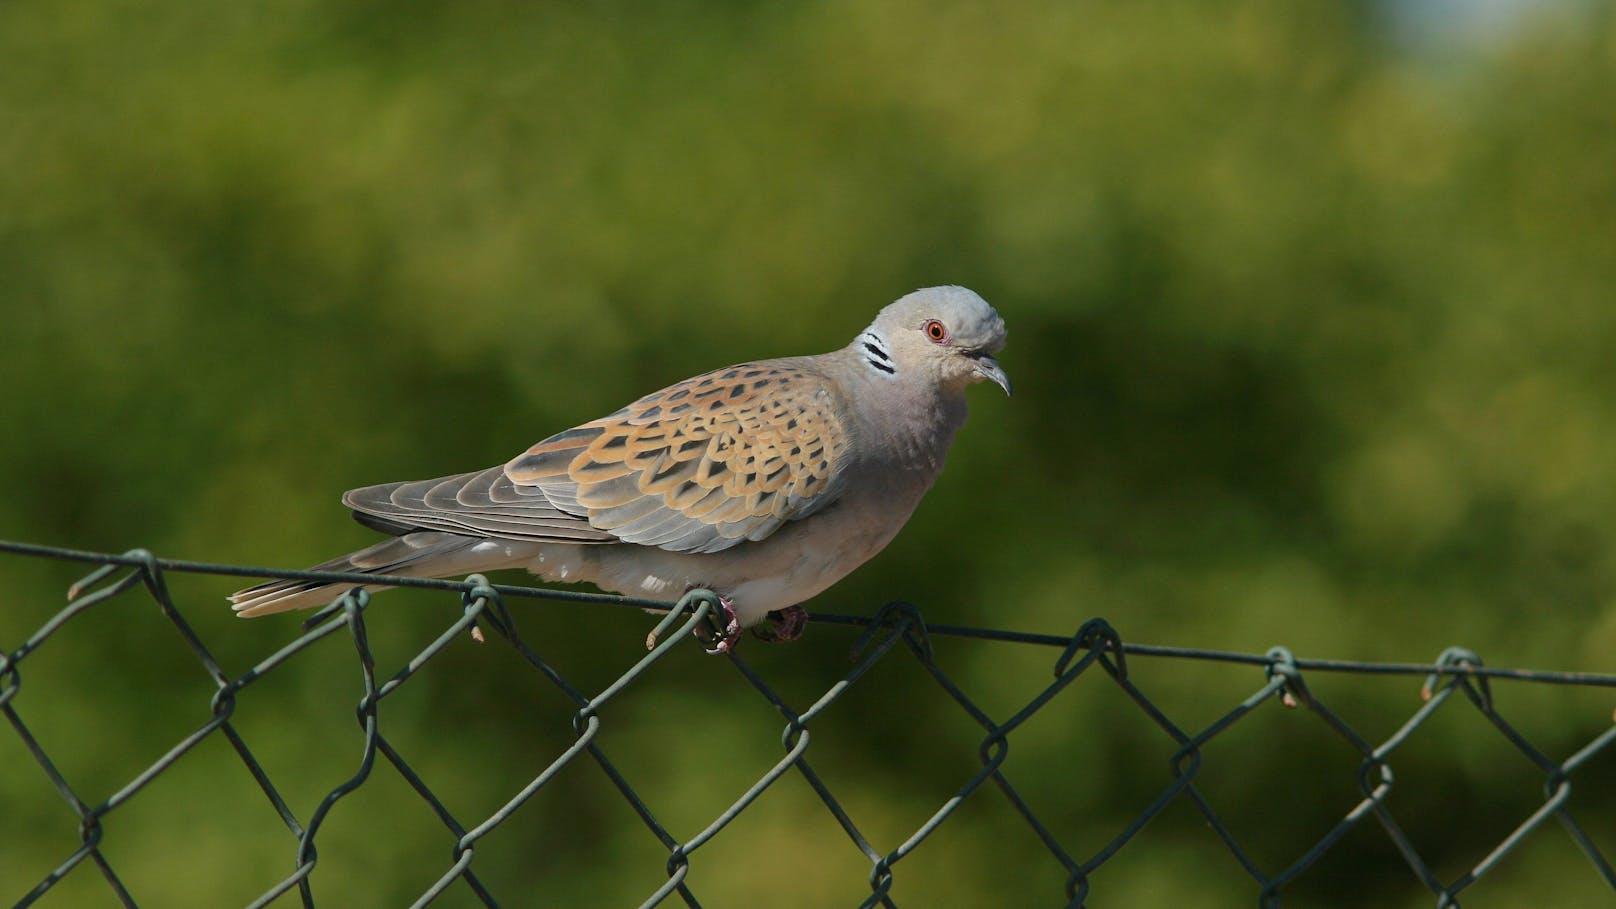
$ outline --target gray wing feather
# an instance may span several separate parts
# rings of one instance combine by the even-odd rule
[[[538,542],[595,543],[616,542],[616,536],[591,527],[587,519],[559,509],[540,490],[518,491],[499,466],[476,472],[429,480],[384,484],[351,490],[342,499],[364,523],[366,518],[379,519],[390,524],[469,535]]]

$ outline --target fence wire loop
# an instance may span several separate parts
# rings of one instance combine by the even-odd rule
[[[904,601],[892,601],[883,605],[869,621],[865,630],[855,641],[849,651],[848,662],[857,663],[864,657],[879,633],[886,631],[891,632],[876,646],[881,656],[900,639],[906,642],[914,653],[925,663],[931,663],[933,656],[932,645],[925,621],[914,604]]]
[[[0,713],[77,821],[77,835],[61,845],[66,856],[15,904],[30,907],[70,875],[99,875],[119,905],[140,905],[103,849],[111,835],[106,821],[201,742],[222,737],[286,828],[289,868],[279,880],[264,880],[251,908],[266,907],[294,891],[305,909],[316,907],[320,833],[347,797],[383,773],[395,773],[441,823],[447,863],[411,905],[425,908],[456,889],[456,901],[495,907],[500,901],[479,871],[479,848],[568,767],[593,766],[624,799],[665,856],[665,879],[639,905],[648,909],[673,901],[700,907],[690,874],[698,862],[717,863],[708,847],[787,775],[809,787],[869,869],[862,897],[849,890],[847,901],[869,909],[908,906],[906,861],[971,801],[998,797],[1024,823],[1062,873],[1050,904],[1079,909],[1106,879],[1099,871],[1173,804],[1188,804],[1230,856],[1260,906],[1278,907],[1290,886],[1355,829],[1376,827],[1393,843],[1415,884],[1449,907],[1538,831],[1558,823],[1602,883],[1616,893],[1616,872],[1602,847],[1576,817],[1574,777],[1597,758],[1616,756],[1616,717],[1566,758],[1547,755],[1499,712],[1491,681],[1616,688],[1616,675],[1487,667],[1472,650],[1448,647],[1432,664],[1374,663],[1299,658],[1283,646],[1252,654],[1129,643],[1105,619],[1089,619],[1070,637],[930,624],[914,604],[893,600],[871,617],[813,615],[816,627],[859,626],[846,669],[813,703],[795,707],[733,649],[710,666],[727,668],[783,717],[780,758],[756,780],[731,780],[730,802],[699,830],[675,833],[602,747],[601,732],[617,704],[678,646],[708,645],[726,634],[724,605],[712,590],[690,590],[674,603],[491,584],[478,574],[461,581],[358,577],[324,572],[281,571],[160,559],[145,549],[105,555],[0,541],[0,553],[89,563],[96,566],[68,588],[68,601],[20,643],[0,653]],[[22,684],[32,655],[69,623],[96,621],[93,608],[141,589],[214,684],[198,726],[115,791],[86,800],[70,783],[24,718],[51,694]],[[571,741],[554,754],[536,756],[530,779],[481,820],[460,820],[389,736],[387,698],[422,673],[462,633],[481,639],[487,628],[572,706],[541,720],[571,731]],[[819,721],[886,659],[911,659],[958,719],[979,729],[975,768],[907,837],[881,846],[874,844],[813,763]],[[1012,741],[1039,711],[1059,710],[1068,687],[1102,685],[1149,720],[1171,752],[1160,791],[1092,854],[1073,853],[1062,832],[1041,813],[1063,811],[1064,805],[1035,805],[1019,790]],[[1541,776],[1541,803],[1461,875],[1444,880],[1392,812],[1393,760],[1436,712],[1467,703]],[[1206,745],[1274,698],[1321,725],[1355,757],[1356,803],[1325,832],[1299,831],[1300,855],[1276,869],[1255,857],[1202,787],[1204,777],[1227,767],[1206,757]],[[351,774],[318,798],[303,822],[234,725],[242,691],[319,645],[353,647],[360,689],[354,710],[359,746]],[[223,671],[169,592],[168,575],[174,571],[354,584],[303,623],[300,634],[234,677]],[[653,609],[664,613],[647,639],[648,650],[591,697],[520,636],[509,600],[517,598]],[[1005,716],[988,712],[937,662],[942,640],[1057,649],[1052,677]],[[1203,728],[1182,727],[1142,687],[1139,659],[1262,667],[1265,682]],[[387,675],[370,647],[367,582],[453,591],[462,609],[433,639]],[[1322,672],[1424,677],[1421,706],[1394,731],[1376,744],[1310,690],[1305,675]],[[525,906],[544,896],[523,892],[505,897]],[[342,859],[327,841],[326,865],[341,868]]]
[[[1281,702],[1286,708],[1294,709],[1304,704],[1313,706],[1313,701],[1295,657],[1289,649],[1281,646],[1276,646],[1267,651],[1266,655],[1270,661],[1266,669],[1268,679],[1279,682],[1278,693]]]
[[[1053,672],[1057,679],[1065,675],[1072,661],[1080,650],[1088,650],[1093,660],[1099,661],[1113,677],[1123,681],[1127,676],[1124,648],[1120,635],[1105,619],[1096,617],[1085,621],[1073,635],[1070,642],[1055,663]]]
[[[671,627],[684,622],[679,635],[690,633],[705,645],[713,644],[723,639],[725,632],[717,617],[723,610],[717,594],[701,587],[687,591],[676,603],[666,609],[662,618],[646,638],[646,650],[651,651],[657,650],[659,640],[663,646],[672,646],[665,635]]]
[[[1474,675],[1471,671],[1484,665],[1482,659],[1470,649],[1456,646],[1443,649],[1435,664],[1440,670],[1427,676],[1421,690],[1421,698],[1428,701],[1446,676],[1448,686],[1461,685],[1472,698],[1479,698],[1478,705],[1485,711],[1491,712],[1492,695],[1488,677]]]
[[[464,614],[471,620],[470,629],[476,633],[477,641],[482,642],[480,630],[483,614],[493,611],[504,609],[502,595],[490,585],[485,577],[479,574],[474,574],[467,577],[465,582],[472,586],[461,595]]]

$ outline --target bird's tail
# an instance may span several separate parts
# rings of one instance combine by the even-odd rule
[[[534,544],[514,543],[433,531],[407,533],[315,566],[310,570],[399,575],[411,577],[440,577],[461,575],[521,564],[533,555]],[[386,584],[364,585],[342,582],[279,580],[244,589],[229,596],[238,617],[255,617],[293,610],[325,606],[354,586],[363,586],[367,591],[383,588]]]

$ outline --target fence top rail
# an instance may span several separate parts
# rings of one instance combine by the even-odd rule
[[[1265,654],[1179,646],[1122,642],[1121,649],[1125,655],[1271,666],[1287,663],[1300,670],[1378,675],[1454,677],[1458,676],[1564,685],[1616,688],[1616,673],[1496,667],[1469,660],[1442,662],[1381,662],[1320,658],[1296,658],[1272,651]],[[106,565],[119,565],[135,568],[150,566],[164,571],[253,578],[331,581],[468,592],[480,587],[475,582],[385,575],[250,566],[157,557],[140,548],[123,553],[106,553],[0,540],[0,552]],[[668,611],[677,605],[673,601],[519,585],[483,584],[502,595],[567,603],[602,605]],[[1073,645],[1073,636],[959,625],[924,623],[927,635],[1065,648]],[[812,613],[813,623],[868,627],[880,619],[876,616]]]

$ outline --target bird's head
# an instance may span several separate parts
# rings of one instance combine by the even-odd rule
[[[989,379],[1010,395],[1012,382],[994,357],[1004,344],[1007,332],[1003,320],[983,298],[971,290],[956,285],[917,289],[883,308],[874,321],[853,343],[854,351],[862,355],[868,368],[890,377],[925,376],[945,389],[963,389],[966,385]]]

